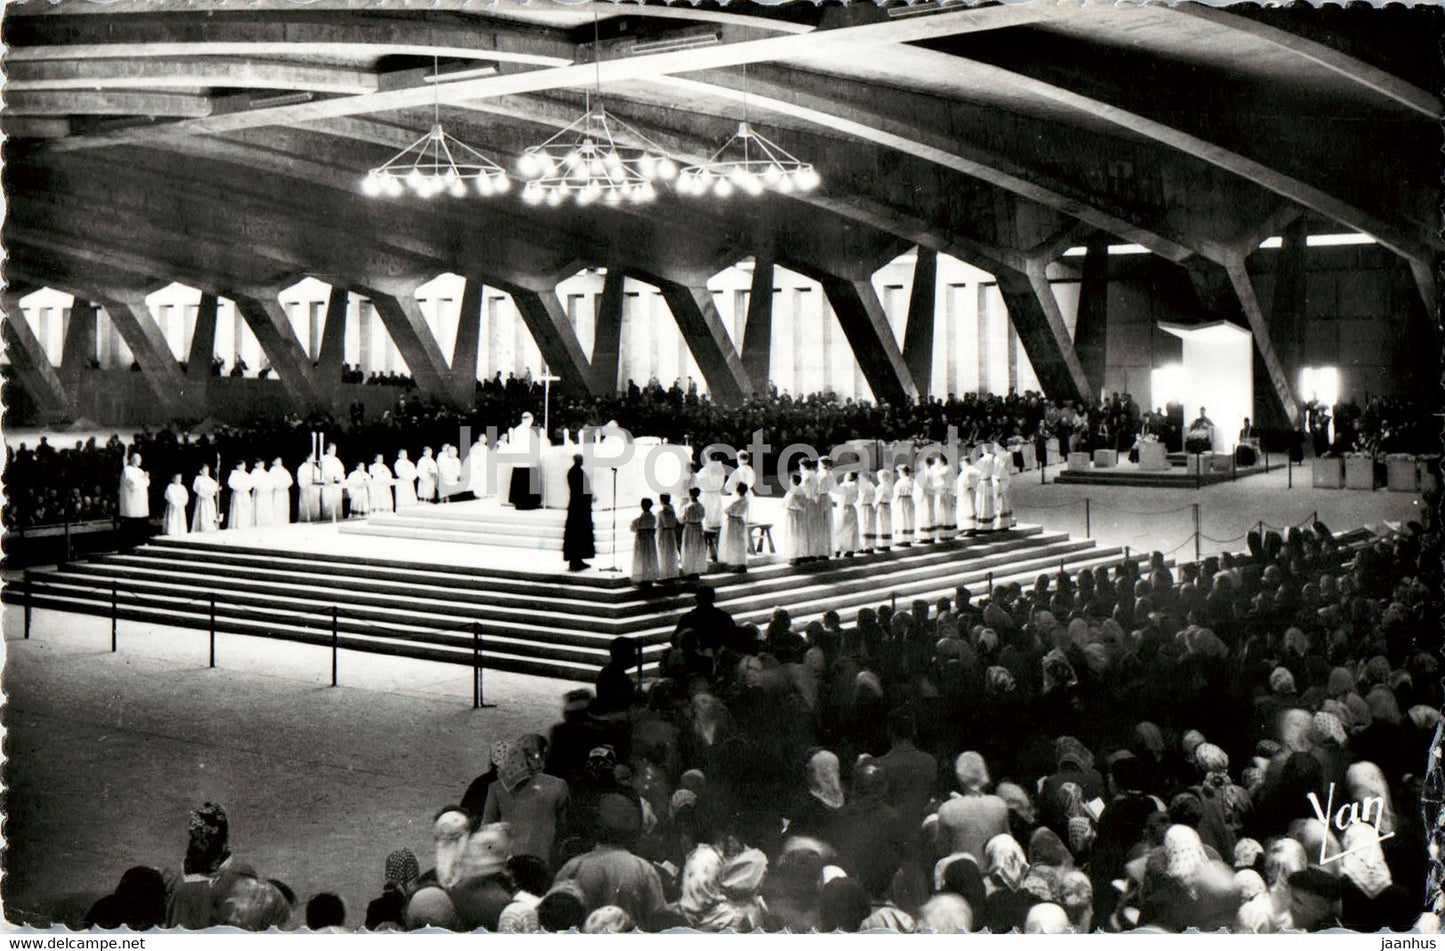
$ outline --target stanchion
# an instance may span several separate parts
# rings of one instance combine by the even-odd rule
[[[111,588],[111,653],[117,652],[118,646],[117,640],[118,634],[117,630],[118,626],[118,581],[113,580]]]
[[[1291,455],[1287,463],[1287,488],[1292,490],[1293,482],[1293,473],[1294,463]]]
[[[644,662],[642,645],[638,644],[635,649],[636,657],[636,681],[638,690],[641,691],[643,680],[643,670]]]
[[[481,661],[481,634],[479,622],[473,622],[473,709],[480,709],[482,704]]]
[[[32,619],[33,584],[28,568],[23,575],[22,582],[24,605],[24,614],[23,637],[26,641],[30,638]]]
[[[993,582],[994,580],[994,575],[992,571],[989,571],[987,577],[987,589],[986,596],[990,596],[991,598],[994,586]]]
[[[1231,481],[1237,481],[1237,450],[1231,454]]]
[[[338,686],[339,627],[339,608],[333,604],[331,630],[332,660],[331,683],[332,688]]]
[[[1267,448],[1262,449],[1265,473],[1268,474],[1270,471],[1270,465],[1269,454]]]
[[[1084,501],[1085,507],[1085,530],[1086,538],[1091,538],[1091,504],[1090,500],[1087,496]]]
[[[213,669],[216,665],[216,596],[213,591],[210,596],[209,629],[209,667]]]
[[[1195,562],[1201,561],[1201,533],[1202,529],[1201,524],[1200,505],[1197,503],[1193,503],[1194,534]]]
[[[72,546],[69,515],[68,514],[64,524],[64,563],[68,564],[72,559]]]

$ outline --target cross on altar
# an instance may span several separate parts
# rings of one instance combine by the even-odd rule
[[[560,377],[551,374],[548,366],[544,364],[542,370],[542,374],[540,378],[544,384],[544,438],[550,442],[550,384],[555,381],[560,381]]]

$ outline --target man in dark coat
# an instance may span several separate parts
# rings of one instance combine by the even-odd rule
[[[582,467],[583,455],[573,455],[573,465],[567,475],[569,491],[569,500],[564,530],[563,555],[571,571],[581,571],[588,567],[586,559],[596,556],[592,515],[593,498],[588,489],[587,476]]]

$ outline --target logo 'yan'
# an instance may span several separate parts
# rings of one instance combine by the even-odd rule
[[[1383,797],[1371,796],[1359,802],[1351,802],[1334,810],[1335,782],[1329,786],[1326,804],[1322,807],[1315,792],[1311,791],[1307,796],[1317,820],[1321,822],[1326,835],[1321,838],[1319,865],[1325,865],[1375,844],[1369,843],[1331,855],[1326,854],[1331,826],[1341,834],[1354,825],[1363,823],[1372,826],[1377,834],[1377,841],[1383,841],[1393,837],[1395,832],[1380,834],[1385,814],[1385,802]]]

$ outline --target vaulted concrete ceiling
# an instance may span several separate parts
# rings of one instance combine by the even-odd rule
[[[5,7],[7,249],[12,276],[150,285],[175,279],[212,289],[277,287],[305,273],[350,282],[428,277],[446,269],[536,288],[582,264],[612,264],[692,283],[763,246],[783,259],[853,280],[915,242],[991,268],[1029,271],[1093,229],[1142,244],[1168,259],[1237,264],[1264,237],[1301,212],[1370,234],[1410,263],[1428,300],[1439,238],[1438,179],[1441,10],[1022,4],[893,6],[733,3],[722,9],[654,4],[439,0],[413,8],[326,0],[215,5],[184,0],[23,0]],[[728,203],[665,195],[643,208],[535,209],[518,197],[416,200],[363,198],[360,176],[427,130],[435,107],[450,130],[505,165],[581,112],[583,92],[599,80],[607,107],[683,158],[703,158],[733,132],[743,110],[774,139],[818,164],[825,183],[816,195]],[[428,83],[434,56],[443,73],[492,67],[486,75]]]

